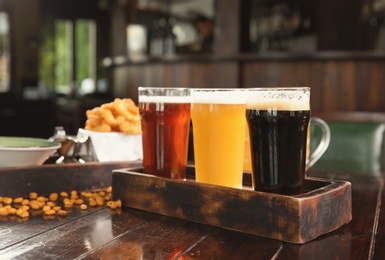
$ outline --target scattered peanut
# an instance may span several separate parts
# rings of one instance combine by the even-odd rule
[[[112,210],[116,209],[121,207],[121,200],[113,201],[111,199],[112,188],[111,186],[101,191],[94,191],[80,192],[73,190],[69,192],[63,191],[59,193],[52,193],[47,196],[38,195],[38,193],[34,192],[29,193],[28,198],[18,197],[14,198],[8,197],[0,197],[0,212],[1,220],[10,219],[8,220],[24,221],[28,220],[30,214],[35,215],[43,215],[44,219],[54,219],[56,215],[62,217],[67,216],[75,205],[79,206],[79,210],[86,211],[90,205],[90,207],[106,206]]]
[[[49,201],[45,204],[48,206],[52,207],[56,206],[56,203],[52,201]]]
[[[56,201],[58,198],[58,194],[56,193],[51,193],[49,196],[49,200],[52,201]]]
[[[3,203],[9,205],[11,204],[13,200],[11,199],[13,198],[5,197],[3,199]]]
[[[90,199],[89,204],[91,207],[96,207],[97,205],[96,201],[95,200],[91,200]]]
[[[31,192],[29,195],[29,199],[32,199],[30,200],[35,199],[39,196],[38,195],[36,192]]]
[[[12,201],[17,204],[21,204],[22,203],[24,199],[21,197],[17,197],[19,198],[16,198]]]
[[[122,205],[121,200],[116,200],[118,201],[109,201],[107,202],[107,206],[111,209],[121,208]]]
[[[65,200],[64,203],[64,207],[68,208],[73,207],[73,202],[69,200]]]
[[[8,216],[8,210],[6,208],[2,207],[1,209],[0,207],[0,216]]]
[[[67,211],[63,210],[59,210],[58,213],[59,216],[63,217],[67,215]]]
[[[8,215],[15,215],[17,210],[16,208],[9,208],[8,211]]]
[[[52,209],[51,208],[51,207],[47,205],[45,206],[44,206],[42,210],[44,211],[42,212],[46,212]]]
[[[26,205],[24,205],[19,208],[25,211],[29,211],[30,207]]]
[[[114,209],[117,208],[116,203],[115,203],[111,201],[109,201],[108,203],[107,201],[107,205],[110,209]]]
[[[39,198],[38,196],[36,200],[40,202],[46,202],[48,199],[42,196],[39,196]]]
[[[30,207],[35,210],[40,209],[40,205],[37,203],[30,203]]]
[[[17,209],[16,211],[16,215],[21,216],[23,212],[27,212],[22,209]]]
[[[79,199],[78,194],[71,194],[71,199],[78,199],[78,197]]]
[[[29,217],[29,213],[25,211],[23,211],[19,216],[18,214],[19,217],[24,218],[28,218]]]
[[[52,215],[56,214],[56,211],[52,209],[48,209],[50,210],[44,211],[45,216],[46,215]]]
[[[82,192],[82,194],[81,195],[86,198],[90,198],[94,195],[93,194],[92,192]]]
[[[60,193],[60,196],[63,197],[68,197],[69,196],[68,193],[63,191],[63,192]]]
[[[74,204],[79,205],[83,204],[84,200],[82,199],[76,199],[74,202]]]
[[[99,206],[103,206],[105,202],[104,203],[104,199],[100,198],[99,197],[96,201],[97,205]]]

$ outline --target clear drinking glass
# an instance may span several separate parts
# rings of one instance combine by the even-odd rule
[[[308,129],[310,118],[310,87],[297,87],[295,88],[263,88],[249,89],[246,114],[250,135],[250,140],[252,163],[252,175],[254,190],[284,194],[299,194],[303,192],[303,186],[306,168],[306,153]]]
[[[186,170],[188,147],[188,142],[190,119],[190,89],[186,88],[154,88],[138,87],[139,99],[139,108],[141,119],[143,151],[143,165],[145,173],[152,174],[164,177],[180,179],[185,179],[186,175]]]
[[[195,167],[196,181],[206,183],[238,188],[242,188],[243,166],[245,138],[246,122],[245,116],[246,100],[245,89],[191,89],[191,116],[193,128],[194,150]]]

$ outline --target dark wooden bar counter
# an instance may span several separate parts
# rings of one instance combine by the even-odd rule
[[[350,174],[336,175],[330,172],[323,177],[348,180],[352,182],[352,219],[349,223],[330,233],[302,245],[293,244],[193,222],[127,208],[112,210],[106,207],[89,208],[86,212],[76,208],[64,218],[56,217],[49,219],[40,215],[31,215],[28,220],[0,219],[0,259],[385,259],[385,205],[381,202],[385,199],[384,182],[384,174],[372,175],[354,175]],[[113,165],[106,165],[91,164],[91,166],[74,167],[77,177],[66,179],[70,183],[81,179],[87,178],[88,173],[103,179],[102,187],[109,178],[111,168],[128,166],[123,164]],[[30,170],[0,170],[0,176],[3,193],[7,189],[4,183],[11,173],[22,175],[30,174]],[[63,174],[60,170],[52,171],[55,166],[48,166],[41,174],[48,179],[57,174],[58,178]],[[97,188],[98,184],[94,177],[90,177],[93,188]],[[105,170],[105,177],[99,177]]]

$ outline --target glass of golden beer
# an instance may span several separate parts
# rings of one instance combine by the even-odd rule
[[[185,179],[185,174],[187,161],[189,129],[190,123],[190,89],[186,88],[152,88],[138,87],[139,97],[139,109],[141,118],[143,153],[143,165],[145,173],[171,178],[180,179]]]
[[[191,116],[193,129],[194,149],[195,167],[196,181],[206,183],[237,188],[242,188],[243,168],[246,122],[245,114],[246,104],[246,93],[245,89],[227,89],[191,89]]]

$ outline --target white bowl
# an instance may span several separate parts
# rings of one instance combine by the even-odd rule
[[[133,161],[142,160],[143,156],[142,145],[142,134],[126,134],[118,132],[98,132],[86,130],[80,128],[78,131],[78,138],[82,138],[86,136],[91,140],[92,146],[97,159],[100,162],[125,161]]]
[[[24,137],[0,137],[0,167],[27,166],[31,166],[42,165],[55,151],[61,147],[60,143],[49,141],[45,139],[34,138]]]

